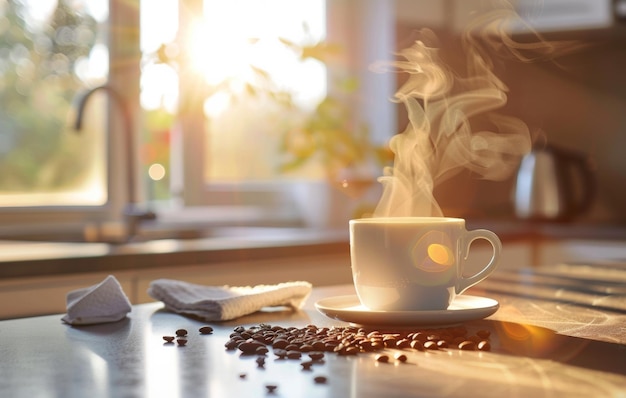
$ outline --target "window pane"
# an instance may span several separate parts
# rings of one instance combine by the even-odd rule
[[[167,199],[172,185],[170,168],[172,149],[181,138],[176,121],[180,97],[183,102],[200,97],[200,111],[206,122],[202,148],[204,164],[193,165],[201,170],[205,183],[237,183],[275,180],[284,176],[279,170],[280,141],[287,130],[300,123],[305,113],[314,108],[326,95],[326,66],[322,62],[302,53],[303,46],[313,46],[325,38],[325,0],[306,1],[276,0],[267,1],[247,0],[223,1],[219,0],[185,1],[170,0],[160,3],[160,7],[144,6],[141,11],[141,48],[143,53],[141,85],[141,102],[144,113],[144,166],[147,176],[151,167],[155,170],[166,170],[165,175],[158,173],[160,180],[149,179],[149,198],[154,199]],[[183,15],[191,15],[183,29],[179,30],[179,6]],[[190,79],[178,74],[183,70],[191,70],[196,77]],[[187,6],[203,4],[198,12],[188,12]]]
[[[216,92],[206,100],[208,160],[203,172],[207,182],[265,181],[283,177],[279,170],[281,157],[279,152],[281,140],[286,131],[296,127],[303,118],[326,94],[326,67],[321,61],[308,57],[300,51],[306,45],[314,46],[325,38],[325,12],[324,1],[306,1],[276,0],[264,2],[243,0],[226,2],[217,0],[205,1],[205,26],[207,40],[199,41],[196,61],[210,88]]]
[[[73,130],[74,97],[86,87],[104,83],[108,72],[108,55],[103,27],[108,17],[107,0],[64,1],[44,0],[7,0],[0,3],[0,206],[85,205],[102,205],[107,201],[105,160],[106,154],[104,105],[91,104],[82,132]]]

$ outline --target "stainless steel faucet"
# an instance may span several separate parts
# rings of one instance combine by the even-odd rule
[[[130,240],[137,235],[139,225],[142,220],[152,220],[156,218],[156,214],[149,210],[139,208],[135,192],[136,186],[135,161],[134,161],[135,149],[133,135],[132,116],[128,107],[122,96],[110,85],[101,85],[89,90],[80,97],[78,103],[77,115],[75,120],[74,129],[79,132],[82,128],[84,112],[89,99],[95,92],[100,91],[106,92],[111,100],[116,103],[122,117],[126,150],[126,163],[127,171],[126,175],[127,189],[127,202],[124,211],[124,217],[127,225],[126,241]]]

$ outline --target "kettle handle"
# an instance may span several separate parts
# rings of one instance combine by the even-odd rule
[[[591,206],[596,195],[596,180],[589,163],[586,158],[577,153],[564,150],[562,148],[558,150],[559,155],[570,163],[578,173],[581,178],[582,184],[582,191],[578,198],[573,198],[573,210],[577,213],[586,212]]]

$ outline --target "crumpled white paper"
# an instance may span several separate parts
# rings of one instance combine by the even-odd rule
[[[66,323],[74,325],[85,325],[121,321],[131,310],[131,304],[117,279],[113,276],[109,275],[101,282],[95,285],[85,288],[72,291],[67,294],[67,314],[61,319]]]
[[[260,310],[264,307],[287,306],[297,309],[301,308],[311,291],[312,286],[309,282],[299,281],[288,282],[271,285],[241,286],[209,286],[194,284],[178,280],[164,279],[159,279],[151,282],[148,293],[152,297],[163,302],[166,309],[177,313],[195,316],[207,321],[222,321],[231,320]]]

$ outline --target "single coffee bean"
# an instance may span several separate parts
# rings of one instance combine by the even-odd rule
[[[422,341],[418,340],[414,340],[412,341],[411,342],[410,347],[416,350],[420,351],[424,351],[424,344]]]
[[[396,344],[396,348],[401,349],[411,348],[410,347],[410,345],[411,341],[407,339],[400,339],[402,340],[398,340]]]
[[[430,341],[426,341],[423,345],[424,349],[429,350],[438,350],[439,346],[438,348],[437,342],[433,340],[428,340]]]
[[[163,339],[168,343],[172,343],[174,341],[175,337],[173,336],[163,336]]]
[[[287,351],[287,353],[286,357],[289,359],[299,359],[301,358],[301,354],[299,351],[295,351],[294,350],[290,351]]]
[[[294,343],[290,344],[289,344],[285,347],[284,348],[288,351],[299,351],[300,348],[301,347],[296,344],[292,344]]]
[[[445,340],[438,340],[437,342],[437,346],[440,348],[448,348],[449,346],[448,342]]]
[[[239,376],[240,379],[245,379],[247,377],[246,373],[240,373]]]
[[[242,353],[247,354],[254,354],[259,347],[263,347],[265,346],[261,343],[256,342],[252,341],[247,341],[238,345],[238,348]]]
[[[375,360],[378,362],[386,363],[390,360],[389,359],[388,355],[383,354],[379,354],[375,356]]]
[[[256,358],[256,362],[258,367],[264,367],[265,363],[265,358],[264,356],[260,356]]]
[[[214,329],[210,326],[204,326],[199,328],[199,332],[202,334],[212,334],[213,330]]]
[[[320,360],[324,358],[324,354],[323,352],[315,351],[313,352],[309,352],[308,355],[312,360]]]
[[[175,331],[176,335],[176,336],[183,337],[181,336],[186,336],[188,334],[187,330],[183,329],[179,329]]]
[[[470,340],[466,340],[459,344],[458,347],[461,351],[462,350],[472,351],[476,349],[476,343]]]
[[[319,340],[317,340],[312,343],[312,347],[314,351],[324,351],[325,343]]]
[[[226,343],[225,344],[226,349],[228,350],[232,350],[237,349],[237,348],[240,343],[240,341],[231,339]]]
[[[288,340],[287,340],[283,338],[278,338],[274,340],[272,344],[273,347],[279,349],[285,349],[289,343]]]
[[[485,339],[489,338],[490,334],[490,331],[486,330],[480,330],[476,332],[477,336],[478,336],[483,339]]]
[[[383,342],[373,341],[371,347],[373,351],[377,351],[381,350],[385,348]]]
[[[305,362],[301,362],[302,370],[310,370],[314,363],[313,361],[303,361]]]
[[[283,349],[274,349],[273,353],[274,353],[275,357],[276,356],[280,359],[284,359],[287,355],[287,351]]]
[[[179,346],[185,346],[187,343],[187,339],[179,338],[176,340]]]
[[[324,376],[317,376],[314,378],[314,382],[317,384],[325,384],[327,382],[327,378]]]
[[[394,356],[395,360],[399,361],[400,362],[406,362],[407,360],[407,356],[404,354],[400,353],[396,353]]]
[[[278,386],[274,384],[268,384],[264,387],[266,387],[268,393],[274,393]]]
[[[483,340],[479,342],[477,346],[478,350],[483,351],[489,351],[491,350],[491,346],[490,342],[486,340]]]
[[[391,336],[388,336],[383,338],[383,344],[388,348],[395,348],[397,343],[397,339],[395,337]]]
[[[256,348],[255,353],[258,355],[264,355],[268,353],[269,351],[267,347],[265,346],[261,346]]]

